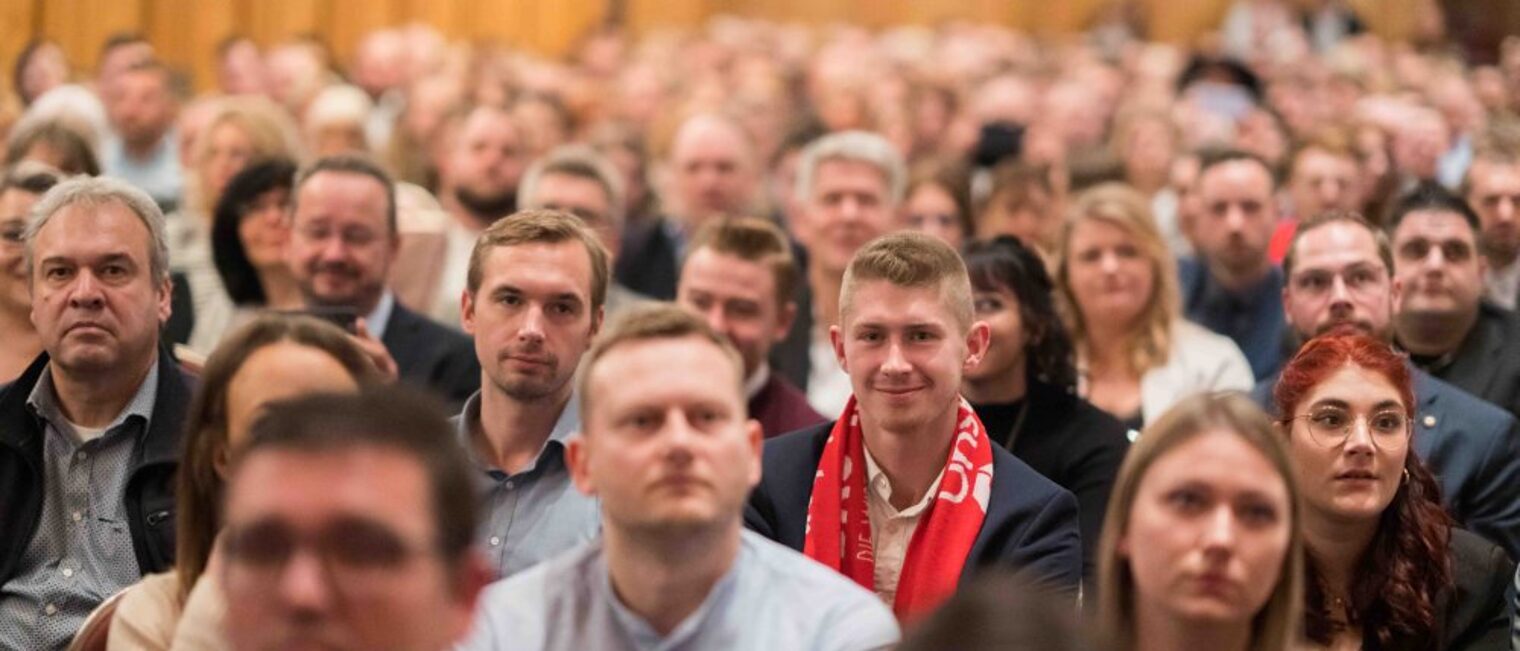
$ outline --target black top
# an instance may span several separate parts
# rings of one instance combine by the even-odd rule
[[[1023,400],[1012,403],[972,405],[991,437],[1038,472],[1074,494],[1078,502],[1084,561],[1083,576],[1091,577],[1095,568],[1095,556],[1110,493],[1129,444],[1125,426],[1112,416],[1079,397],[1048,384],[1032,380]],[[1016,436],[1012,430],[1025,404],[1029,405]]]
[[[1435,359],[1411,355],[1411,360],[1418,366],[1440,379],[1452,384],[1473,395],[1506,410],[1520,419],[1520,315],[1485,302],[1480,303],[1477,320],[1458,348],[1447,355]]]

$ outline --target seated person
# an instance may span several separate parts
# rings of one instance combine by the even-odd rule
[[[839,299],[838,325],[829,331],[838,362],[848,374],[854,391],[839,419],[766,442],[763,478],[751,497],[745,523],[759,533],[800,551],[873,590],[901,617],[924,613],[949,596],[962,579],[984,565],[1003,565],[1026,570],[1036,579],[1075,591],[1081,575],[1081,551],[1076,498],[995,444],[969,404],[959,395],[963,373],[976,367],[988,351],[989,329],[985,322],[973,322],[972,288],[960,257],[942,241],[922,233],[905,232],[881,237],[862,248],[847,267]]]
[[[697,317],[671,304],[632,307],[593,345],[578,383],[583,431],[569,443],[568,460],[578,488],[601,499],[603,537],[493,585],[485,594],[472,635],[462,650],[698,649],[819,651],[885,649],[896,643],[899,629],[886,608],[863,589],[798,554],[742,528],[743,501],[760,476],[760,425],[746,416],[742,391],[743,365],[736,351]]]

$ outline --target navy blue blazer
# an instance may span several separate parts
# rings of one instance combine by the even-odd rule
[[[1019,569],[1038,580],[1075,591],[1081,579],[1082,554],[1077,503],[1074,495],[1042,476],[1000,446],[994,445],[993,483],[986,517],[962,571],[962,582],[980,568],[996,565]],[[763,477],[751,495],[744,517],[747,527],[783,545],[802,552],[807,511],[817,467],[833,421],[765,441],[763,456]]]
[[[474,347],[473,338],[409,310],[397,302],[386,325],[381,341],[397,364],[400,379],[410,385],[429,390],[457,407],[479,389],[481,371]]]
[[[1434,474],[1442,487],[1443,499],[1451,515],[1467,529],[1504,548],[1511,557],[1520,557],[1520,426],[1509,413],[1423,371],[1411,366],[1417,403],[1413,448]],[[1276,376],[1257,384],[1251,395],[1272,414],[1277,412],[1271,393],[1278,380]]]

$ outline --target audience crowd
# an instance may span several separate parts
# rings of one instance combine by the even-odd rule
[[[112,35],[94,62],[72,62],[50,41],[31,42],[16,59],[0,180],[0,651],[51,649],[950,649],[1520,649],[1520,205],[1520,36],[1505,41],[1496,64],[1471,63],[1439,37],[1383,41],[1342,1],[1237,0],[1218,29],[1191,49],[1147,41],[1117,12],[1083,34],[1043,39],[980,23],[898,28],[807,27],[723,16],[690,30],[592,29],[563,59],[446,38],[423,24],[370,32],[344,67],[315,36],[264,45],[232,36],[215,49],[215,84],[197,94],[140,34]]]

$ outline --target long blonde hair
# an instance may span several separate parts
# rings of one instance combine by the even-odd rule
[[[1088,221],[1100,221],[1118,227],[1135,240],[1138,249],[1149,261],[1153,277],[1152,295],[1136,326],[1126,336],[1125,349],[1129,351],[1128,361],[1137,374],[1166,363],[1171,353],[1171,333],[1174,321],[1180,317],[1180,302],[1176,265],[1162,237],[1143,196],[1129,186],[1119,183],[1104,183],[1081,194],[1062,228],[1057,251],[1056,277],[1058,300],[1080,356],[1088,353],[1090,330],[1072,291],[1069,271],[1072,235],[1077,226]]]
[[[210,215],[217,197],[210,196],[205,179],[201,178],[201,167],[209,153],[211,133],[224,124],[232,124],[240,128],[248,137],[255,151],[253,159],[282,158],[297,161],[303,160],[304,153],[294,121],[281,106],[261,97],[235,96],[218,100],[209,119],[197,134],[192,150],[193,172],[186,204],[195,214]]]
[[[1126,651],[1135,647],[1137,589],[1129,563],[1117,553],[1119,540],[1127,531],[1141,480],[1158,459],[1191,439],[1209,432],[1224,432],[1237,437],[1266,458],[1287,486],[1289,502],[1289,544],[1272,592],[1265,606],[1252,619],[1251,651],[1282,651],[1295,645],[1300,638],[1305,567],[1303,534],[1301,530],[1302,504],[1290,461],[1273,422],[1250,398],[1237,392],[1197,394],[1181,401],[1150,425],[1129,451],[1118,474],[1107,509],[1098,550],[1098,614],[1102,632],[1115,650]]]

